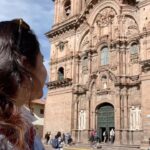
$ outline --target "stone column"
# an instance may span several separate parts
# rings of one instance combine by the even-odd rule
[[[115,108],[115,144],[119,145],[121,141],[120,142],[121,138],[120,129],[121,128],[120,125],[121,124],[120,119],[121,118],[120,113],[121,113],[120,110],[120,88],[118,87],[116,87],[116,93]]]
[[[80,9],[84,10],[86,6],[86,4],[85,0],[81,0],[82,2],[82,8]]]
[[[150,142],[149,144],[150,140],[149,142],[150,138],[150,94],[149,96],[150,90],[150,72],[148,72],[145,73],[147,74],[143,73],[141,77],[141,82],[143,83],[141,83],[142,103],[142,109],[141,107],[142,115],[142,121],[143,125],[142,123],[143,129],[143,135],[142,139],[141,150],[147,150],[148,146],[149,148]],[[149,71],[150,71],[150,67],[149,66]]]
[[[61,2],[62,1],[58,0],[57,5],[57,23],[59,23],[61,18],[60,19],[60,15],[61,11],[60,13],[61,7]]]
[[[123,107],[124,111],[123,115],[124,121],[124,127],[122,133],[123,140],[122,138],[123,145],[124,144],[128,144],[128,104],[127,93],[127,89],[128,88],[124,87],[122,92],[123,100]]]
[[[74,102],[74,107],[73,120],[73,126],[72,133],[73,139],[76,141],[74,142],[78,142],[78,104],[79,104],[78,100],[78,96],[74,95],[74,100],[73,104]]]
[[[81,6],[82,1],[80,0],[72,0],[71,2],[71,6],[72,14],[73,16],[79,14],[81,10],[81,8],[82,4]]]
[[[125,75],[126,75],[126,48],[125,43],[122,47],[122,56],[123,54],[122,59],[123,57],[122,62],[123,60],[122,67],[122,74]]]
[[[57,16],[58,12],[57,14],[58,9],[57,11],[58,4],[58,0],[55,0],[54,5],[54,24],[58,23],[57,22]]]
[[[80,64],[79,57],[77,56],[74,57],[74,62],[73,67],[74,69],[72,77],[73,75],[73,82],[74,84],[79,83],[79,71],[80,67],[79,69],[80,65],[78,64]]]

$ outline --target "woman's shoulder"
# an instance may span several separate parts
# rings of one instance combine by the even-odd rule
[[[44,147],[39,136],[35,136],[34,143],[34,149],[37,150],[44,150]]]
[[[4,150],[2,149],[7,150],[13,150],[13,146],[12,145],[6,137],[2,134],[0,134],[0,149]]]

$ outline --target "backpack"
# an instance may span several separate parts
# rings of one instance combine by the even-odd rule
[[[54,138],[56,139],[53,139],[51,144],[53,148],[58,148],[59,145],[58,140],[59,139]]]

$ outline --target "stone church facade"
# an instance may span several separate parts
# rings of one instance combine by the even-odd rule
[[[50,131],[55,134],[57,131],[66,132],[71,132],[75,141],[78,142],[88,142],[89,134],[92,129],[96,130],[101,139],[103,139],[102,133],[106,130],[109,132],[111,128],[115,128],[115,143],[118,144],[139,145],[140,149],[144,149],[148,148],[150,137],[150,51],[150,0],[66,0],[54,0],[54,9],[55,13],[54,18],[54,24],[50,32],[45,33],[51,42],[50,79],[47,85],[49,89],[45,109],[45,119],[44,132]]]

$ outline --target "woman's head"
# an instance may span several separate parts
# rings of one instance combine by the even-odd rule
[[[56,139],[57,138],[61,137],[61,132],[59,130],[56,135]]]
[[[39,98],[43,95],[42,90],[46,77],[46,72],[45,68],[43,64],[43,58],[40,52],[39,44],[34,33],[30,29],[29,25],[25,23],[22,19],[16,19],[16,20],[0,22],[0,132],[2,128],[7,131],[11,130],[14,135],[11,136],[16,137],[14,141],[19,149],[25,149],[26,145],[24,140],[24,136],[26,127],[24,127],[25,123],[22,119],[21,115],[16,110],[15,104],[19,106],[25,103],[32,99]],[[4,135],[8,136],[7,133],[4,132]]]
[[[26,98],[26,100],[30,99],[39,98],[42,96],[42,89],[45,81],[46,75],[45,67],[43,65],[42,59],[43,59],[41,54],[40,51],[39,44],[34,34],[30,29],[29,25],[25,23],[22,19],[16,19],[16,20],[0,22],[0,95],[4,95],[12,99],[16,99],[16,104],[22,105],[25,101]]]

